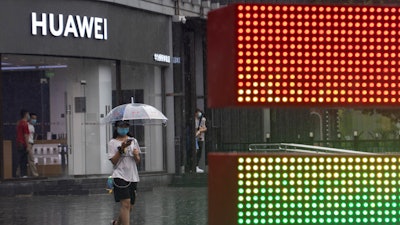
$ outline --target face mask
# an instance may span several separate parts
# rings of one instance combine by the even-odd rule
[[[38,120],[32,119],[31,118],[30,123],[33,125],[35,125],[37,121]]]
[[[26,117],[28,121],[30,120],[30,116],[29,113]]]
[[[125,128],[117,127],[117,131],[118,135],[123,136],[127,135],[129,131],[129,128]]]
[[[200,113],[199,111],[197,115],[198,117],[199,119],[202,115],[201,111]]]

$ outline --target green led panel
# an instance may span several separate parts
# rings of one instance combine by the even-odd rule
[[[384,156],[380,155],[366,156],[298,156],[285,155],[255,156],[247,155],[237,157],[238,187],[237,194],[237,218],[238,224],[271,224],[275,225],[330,224],[400,224],[400,156]]]

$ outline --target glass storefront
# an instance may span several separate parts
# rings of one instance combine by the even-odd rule
[[[0,27],[8,32],[0,32],[0,44],[2,91],[0,102],[2,109],[1,121],[3,130],[0,137],[6,145],[0,152],[0,163],[12,161],[12,150],[15,146],[16,127],[21,108],[38,114],[38,123],[35,128],[37,136],[35,152],[36,163],[40,165],[39,172],[44,176],[64,176],[110,174],[112,166],[108,159],[108,143],[112,136],[112,126],[101,122],[112,108],[120,104],[130,103],[132,97],[135,102],[152,105],[164,113],[172,125],[174,112],[173,99],[165,97],[165,92],[173,93],[173,64],[169,60],[172,49],[172,23],[171,16],[138,9],[131,7],[99,1],[88,1],[70,0],[67,5],[62,1],[51,2],[44,0],[34,1],[22,0],[17,3],[13,1],[2,2],[0,9]],[[139,168],[141,172],[173,172],[174,126],[160,126],[132,126],[131,131],[138,140],[142,150],[142,161]],[[3,179],[11,178],[4,165],[0,170]],[[163,56],[158,61],[154,56]]]
[[[108,174],[111,170],[111,164],[107,157],[107,144],[112,135],[112,126],[102,123],[102,120],[109,110],[117,105],[116,95],[117,91],[121,93],[123,103],[129,103],[132,97],[135,102],[148,104],[162,110],[162,68],[156,65],[121,62],[121,83],[117,85],[116,72],[116,62],[112,60],[104,60],[80,58],[2,54],[3,94],[3,120],[4,140],[10,140],[14,142],[16,134],[15,129],[21,108],[38,114],[38,123],[35,127],[36,131],[36,141],[34,149],[34,154],[40,175],[49,176],[100,174]],[[140,166],[140,171],[165,171],[164,159],[163,126],[147,125],[145,126],[132,126],[131,131],[138,140],[142,150],[142,162]]]
[[[132,100],[137,103],[142,103],[154,106],[161,111],[162,109],[162,80],[161,82],[162,72],[161,67],[147,64],[129,63],[122,63],[121,68],[121,86],[122,98],[124,103],[130,103]],[[142,160],[140,170],[149,171],[163,171],[164,167],[163,162],[164,158],[163,145],[163,127],[160,125],[148,125],[142,126],[139,125],[131,127],[131,132],[138,140],[142,153]],[[112,84],[117,84],[114,80]],[[113,107],[115,107],[116,103],[113,103]]]

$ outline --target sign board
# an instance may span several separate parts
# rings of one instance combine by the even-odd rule
[[[375,225],[382,224],[395,225],[400,223],[400,155],[394,155],[307,154],[274,153],[210,153],[208,157],[209,161],[208,199],[209,205],[208,209],[210,225],[259,224],[287,225],[334,224],[362,224]]]
[[[208,16],[208,64],[208,107],[249,106],[310,106],[315,107],[324,106],[398,106],[400,102],[400,7],[382,6],[365,6],[295,5],[244,4],[235,4],[210,12]]]

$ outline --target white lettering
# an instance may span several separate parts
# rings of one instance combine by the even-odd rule
[[[170,57],[171,56],[161,54],[157,54],[157,53],[153,55],[154,60],[158,62],[164,62],[169,63],[171,62]]]
[[[104,25],[103,27],[104,29],[104,40],[107,40],[108,38],[108,31],[107,27],[108,27],[107,23],[107,19],[105,17],[103,21]]]
[[[71,15],[65,16],[61,14],[55,15],[52,13],[42,13],[40,20],[38,17],[36,12],[31,12],[31,31],[32,35],[38,35],[38,29],[41,29],[41,36],[47,36],[48,32],[52,35],[56,37],[62,36],[66,37],[70,36],[84,38],[93,38],[101,40],[108,40],[108,22],[106,18],[81,16],[77,15],[75,16]],[[63,19],[66,18],[66,21]]]
[[[96,39],[103,39],[103,34],[100,33],[101,29],[102,31],[102,26],[100,24],[102,23],[103,19],[98,17],[95,17],[94,20],[94,27],[95,25],[94,32],[95,32],[94,37]]]
[[[69,15],[67,20],[64,32],[64,36],[66,37],[69,36],[70,33],[72,33],[74,37],[78,37],[78,31],[77,33],[74,17],[71,15]]]
[[[36,12],[32,12],[31,17],[32,23],[31,21],[32,35],[37,35],[37,30],[39,26],[42,30],[42,35],[47,35],[47,17],[45,13],[42,13],[42,20],[40,21],[37,20],[37,16]]]
[[[181,61],[180,57],[173,57],[172,60],[173,63],[176,64],[180,64],[181,62]]]
[[[76,16],[78,28],[79,30],[80,37],[83,38],[85,37],[85,33],[86,33],[88,38],[90,38],[92,37],[93,23],[93,17],[90,17],[90,21],[88,21],[88,19],[85,15],[81,21],[81,16]]]
[[[59,14],[58,23],[58,31],[55,27],[54,22],[54,14],[50,13],[49,16],[49,25],[50,33],[55,36],[61,36],[63,32],[64,28],[63,19],[63,15],[61,14]]]

